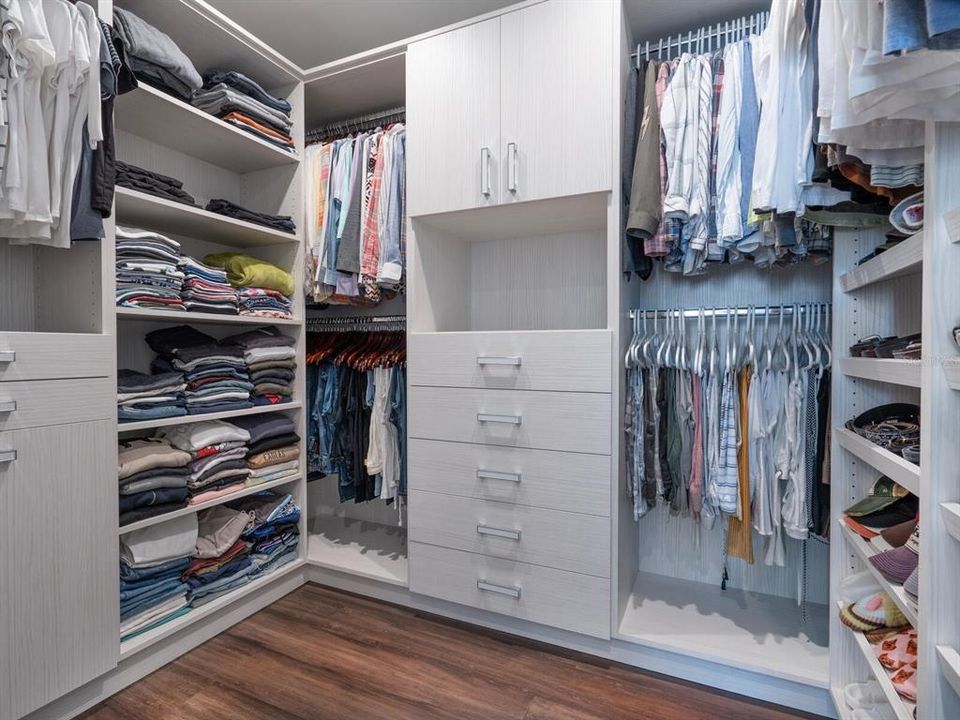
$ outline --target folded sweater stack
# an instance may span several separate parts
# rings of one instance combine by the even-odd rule
[[[250,438],[247,449],[246,462],[249,472],[246,484],[250,486],[280,480],[295,479],[300,473],[300,437],[296,432],[295,423],[291,418],[275,414],[243,417],[235,419],[233,424],[247,432]]]
[[[290,298],[294,290],[294,279],[290,273],[268,262],[247,255],[234,253],[219,253],[206,256],[203,261],[214,267],[222,269],[231,285],[238,288],[239,300],[239,311],[241,315],[277,318],[292,318],[292,302]]]
[[[203,81],[190,60],[170,37],[128,10],[121,8],[114,8],[114,27],[123,44],[132,69],[138,79],[167,93],[189,101],[193,92],[202,86]]]
[[[183,307],[191,311],[233,315],[238,314],[238,292],[228,283],[226,272],[221,269],[207,265],[189,256],[183,257],[184,280],[182,294]]]
[[[116,184],[121,186],[166,199],[193,206],[197,205],[195,199],[183,189],[183,182],[177,179],[116,160]]]
[[[244,488],[250,472],[247,467],[245,459],[248,452],[249,432],[228,422],[212,420],[161,430],[160,435],[174,447],[188,454],[190,458],[187,467],[189,474],[186,485],[189,495],[189,504],[193,505],[214,500]]]
[[[190,455],[160,438],[125,441],[119,442],[118,455],[119,508],[121,526],[174,511],[187,506]]]
[[[116,226],[116,304],[121,307],[164,308],[175,310],[184,310],[181,295],[184,274],[180,269],[181,259],[179,243],[155,232]]]
[[[186,388],[183,374],[177,371],[163,372],[150,375],[127,369],[119,369],[118,374],[118,421],[129,422],[182,416],[187,414],[184,392]]]
[[[252,394],[254,402],[259,405],[268,405],[289,401],[293,393],[296,363],[295,338],[280,333],[275,327],[264,327],[227,338],[223,340],[242,349],[248,375],[253,386]]]

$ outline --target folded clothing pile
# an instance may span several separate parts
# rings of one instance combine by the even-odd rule
[[[184,310],[181,295],[184,274],[180,269],[181,259],[179,243],[155,232],[116,226],[116,304],[121,307],[166,308],[173,310]]]
[[[146,335],[145,340],[152,350],[159,354],[150,367],[155,372],[182,372],[186,385],[185,397],[187,413],[196,414],[244,409],[254,406],[249,394],[254,388],[247,371],[243,348],[226,342],[218,342],[214,338],[188,326],[175,326],[154,331]]]
[[[230,284],[239,289],[239,310],[241,315],[265,317],[288,318],[292,317],[292,302],[290,298],[294,290],[294,279],[290,273],[271,263],[247,255],[235,253],[219,253],[206,256],[203,260],[212,266],[223,270]]]
[[[292,123],[290,118],[291,106],[289,102],[268,93],[256,82],[241,73],[233,71],[215,70],[204,74],[202,89],[195,92],[191,101],[195,106],[267,142],[290,152],[295,152],[295,145],[291,135]]]
[[[203,81],[193,64],[170,37],[128,10],[114,8],[114,27],[126,50],[129,62],[137,78],[158,89],[187,101],[191,99],[193,92],[201,88]]]
[[[189,585],[181,578],[190,563],[198,539],[198,524],[196,515],[190,514],[123,535],[120,541],[120,640],[127,640],[164,624],[189,612]]]
[[[159,197],[194,206],[196,202],[193,197],[183,190],[183,184],[180,180],[116,160],[116,184],[125,187]]]
[[[296,226],[291,216],[272,215],[249,210],[224,199],[211,199],[204,208],[208,211],[236,219],[249,222],[292,234],[295,232]]]
[[[225,496],[244,488],[250,472],[245,461],[250,435],[246,430],[224,421],[211,420],[161,430],[159,434],[174,447],[188,454],[189,458],[187,468],[189,472],[186,482],[190,504],[195,505]]]
[[[249,473],[246,482],[248,487],[264,483],[295,478],[300,474],[300,439],[293,420],[278,414],[270,414],[237,418],[232,423],[249,434],[246,458],[246,463]]]
[[[222,269],[207,265],[189,256],[183,257],[184,280],[182,294],[183,306],[190,311],[234,315],[238,314],[238,293],[228,282],[226,272]]]
[[[293,393],[296,363],[295,338],[280,333],[275,327],[263,327],[226,338],[222,340],[242,349],[248,375],[253,386],[252,393],[254,402],[259,405],[272,405],[289,401]]]
[[[120,441],[118,449],[119,509],[121,526],[167,513],[185,507],[188,497],[187,485],[189,474],[188,464],[191,460],[189,453],[174,447],[163,438]]]
[[[187,411],[184,392],[186,385],[183,373],[176,371],[155,373],[150,375],[127,369],[119,369],[118,374],[118,420],[122,422],[149,420],[187,415]]]

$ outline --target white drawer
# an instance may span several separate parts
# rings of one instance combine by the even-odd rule
[[[409,545],[410,565],[410,591],[525,620],[597,637],[608,638],[610,627],[610,583],[607,579],[433,546],[412,541]]]
[[[431,333],[415,333],[409,337],[409,384],[414,385],[532,390],[553,390],[610,393],[611,389],[611,359],[612,337],[608,330],[574,331]]]
[[[608,518],[425,492],[411,491],[409,498],[409,539],[414,541],[538,565],[602,577],[610,577],[610,522]]]
[[[112,419],[116,417],[116,389],[108,378],[90,378],[86,379],[44,380],[0,383],[0,431],[21,429],[98,420]]]
[[[29,333],[0,333],[0,382],[11,381],[68,378],[104,377],[112,374],[115,350],[110,336],[95,334]]]
[[[409,437],[414,438],[533,448],[609,455],[611,451],[611,396],[607,394],[419,387],[410,387],[408,407]]]
[[[611,461],[609,456],[536,450],[412,439],[408,445],[409,484],[411,490],[420,490],[599,516],[610,516]]]

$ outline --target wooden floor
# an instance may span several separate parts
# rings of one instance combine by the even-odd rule
[[[308,584],[84,714],[82,720],[501,720],[782,720],[812,717],[573,653],[553,649]]]

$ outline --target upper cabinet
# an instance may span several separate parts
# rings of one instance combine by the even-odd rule
[[[614,3],[607,0],[548,0],[409,45],[407,60],[408,180],[409,215],[414,216],[601,191],[612,190],[614,61]]]

